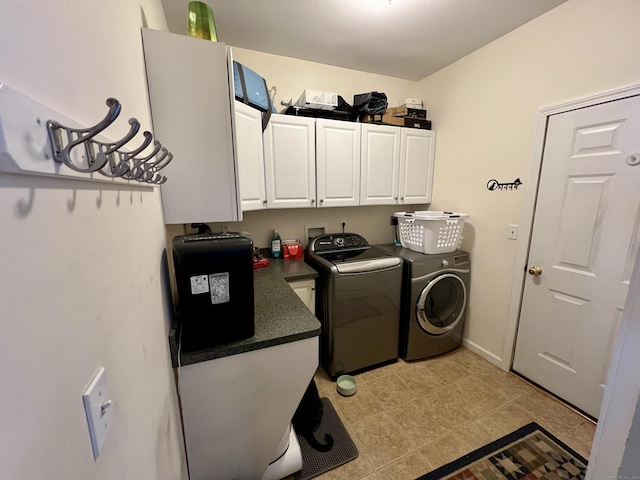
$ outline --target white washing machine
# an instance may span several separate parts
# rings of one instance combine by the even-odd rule
[[[427,255],[390,244],[374,247],[402,258],[404,262],[402,286],[401,321],[399,356],[406,360],[417,360],[439,355],[454,349],[461,344],[469,292],[470,272],[470,258],[467,252],[459,250],[450,253]]]

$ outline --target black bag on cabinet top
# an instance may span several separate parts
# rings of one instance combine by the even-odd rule
[[[354,95],[353,108],[360,113],[369,114],[378,114],[384,112],[388,106],[387,97],[385,93],[375,91],[367,93]]]

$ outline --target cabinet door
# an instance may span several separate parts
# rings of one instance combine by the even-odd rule
[[[235,100],[235,121],[234,126],[235,140],[241,203],[243,211],[258,210],[266,208],[263,143],[262,128],[262,112]]]
[[[154,134],[174,156],[173,160],[162,172],[169,179],[161,187],[165,224],[202,222],[233,221],[242,220],[236,173],[237,167],[233,149],[231,89],[228,76],[230,55],[225,44],[159,31],[142,29],[146,68]]]
[[[360,205],[394,205],[398,203],[398,178],[400,150],[400,128],[391,126],[362,124],[361,186]]]
[[[290,286],[299,297],[305,304],[309,309],[315,316],[315,282],[314,278],[309,280],[302,280],[288,283]]]
[[[433,178],[435,143],[435,131],[406,128],[401,128],[401,137],[400,171],[399,178],[399,204],[416,204],[431,203]]]
[[[295,208],[314,207],[316,198],[315,181],[315,119],[308,118],[274,114],[271,118],[268,126],[264,133],[265,172],[267,203],[267,208]]]
[[[360,163],[361,125],[357,123],[323,119],[317,119],[316,124],[316,166],[318,207],[347,206],[358,206],[360,199]]]

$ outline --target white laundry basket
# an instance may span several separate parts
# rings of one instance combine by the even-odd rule
[[[463,213],[432,211],[417,211],[415,212],[396,212],[395,216],[398,220],[398,229],[402,247],[418,252],[428,254],[451,253],[458,248],[462,239],[462,231],[465,221],[471,216]]]

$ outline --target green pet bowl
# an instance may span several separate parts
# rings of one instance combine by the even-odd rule
[[[343,375],[338,377],[336,385],[337,392],[344,396],[350,396],[356,393],[357,389],[356,380],[353,376],[349,375]]]

